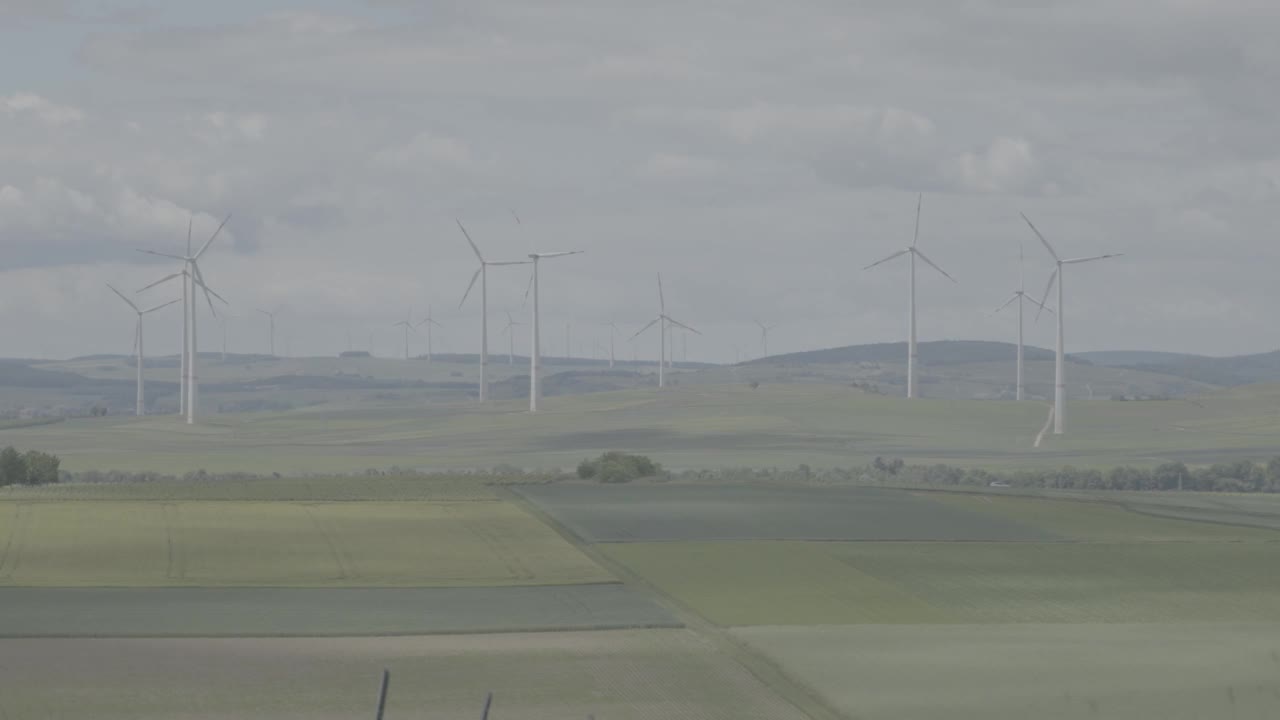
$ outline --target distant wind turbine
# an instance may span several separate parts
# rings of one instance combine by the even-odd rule
[[[259,309],[256,311],[266,316],[269,320],[269,350],[272,357],[276,357],[275,342],[276,333],[275,322],[275,318],[281,309],[270,311]]]
[[[1063,286],[1065,266],[1122,256],[1123,252],[1063,260],[1024,213],[1023,218],[1053,258],[1057,267],[1051,275],[1041,302],[1042,308],[1052,290],[1056,280],[1058,290],[1056,319],[1057,325],[1054,402],[1054,434],[1063,434],[1065,430],[1065,381],[1064,320],[1065,310],[1063,302]]]
[[[533,265],[530,289],[533,299],[531,318],[530,386],[530,412],[536,412],[540,389],[538,376],[540,359],[539,296],[539,266],[541,260],[577,254],[581,254],[584,251],[575,250],[544,253],[530,252],[528,256]]]
[[[777,326],[775,325],[766,325],[757,319],[754,323],[760,328],[761,334],[761,338],[762,358],[766,358],[769,356],[768,349],[768,333]]]
[[[412,311],[411,308],[405,320],[394,323],[392,327],[404,327],[404,358],[407,362],[410,358],[409,333],[414,330],[415,327],[411,320]]]
[[[916,375],[918,363],[916,317],[916,257],[955,283],[955,279],[930,260],[917,246],[918,240],[922,194],[918,198],[915,229],[911,245],[880,260],[867,266],[864,271],[907,254],[910,260],[909,298],[909,327],[907,385],[907,396],[909,399],[918,397],[917,379]]]
[[[136,415],[140,417],[145,415],[145,400],[143,370],[145,356],[143,330],[143,316],[169,306],[180,301],[180,298],[142,310],[126,296],[108,283],[110,289],[133,309],[136,315],[134,347],[136,367]]]
[[[426,326],[427,351],[426,358],[428,363],[431,362],[433,354],[433,346],[432,331],[433,327],[442,327],[439,322],[433,320],[431,305],[428,305],[427,315],[425,319],[418,323],[416,327]]]
[[[509,365],[514,365],[514,328],[522,324],[515,321],[511,313],[507,311],[508,322],[502,331],[508,336],[509,346]]]
[[[611,320],[608,324],[610,329],[609,352],[609,368],[613,369],[615,365],[615,360],[616,356],[615,351],[617,326],[615,322]]]
[[[195,290],[197,286],[203,291],[211,313],[217,318],[217,313],[211,299],[215,297],[226,305],[226,300],[207,286],[198,265],[198,261],[210,247],[230,219],[229,214],[197,252],[191,253],[191,225],[189,221],[187,254],[182,256],[147,250],[138,250],[143,253],[183,261],[183,269],[142,288],[141,292],[172,280],[181,278],[184,286],[184,298],[189,299],[184,305],[184,324],[189,327],[189,332],[184,333],[186,342],[185,360],[186,422],[194,425],[197,412],[198,386],[197,364],[198,358],[196,295]]]
[[[480,359],[479,402],[483,403],[487,399],[488,393],[487,367],[488,363],[487,294],[487,268],[491,266],[526,265],[530,261],[512,261],[496,262],[486,261],[466,229],[459,220],[455,219],[466,240],[470,246],[480,264],[472,278],[459,304],[459,309],[463,306],[477,280],[481,281],[481,346]]]
[[[660,303],[660,314],[632,336],[633,340],[638,337],[656,324],[659,324],[660,350],[658,368],[659,389],[665,387],[665,375],[664,368],[666,363],[668,334],[666,330],[668,326],[677,326],[701,336],[700,332],[672,318],[667,313],[665,307],[665,300],[660,272],[658,278],[658,291]]]
[[[1023,267],[1023,251],[1020,245],[1019,252],[1019,287],[1006,302],[994,310],[993,314],[997,313],[1016,302],[1018,306],[1017,347],[1016,368],[1016,384],[1015,399],[1021,402],[1024,398],[1024,307],[1026,302],[1030,302],[1040,308],[1041,312],[1048,309],[1041,302],[1026,294]]]

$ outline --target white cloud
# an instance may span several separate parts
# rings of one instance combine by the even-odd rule
[[[1030,143],[1022,138],[1000,137],[991,142],[987,147],[979,151],[963,153],[954,159],[944,171],[958,186],[969,192],[1018,194],[1032,189],[1029,185],[1035,174],[1037,166]]]
[[[41,96],[30,93],[16,93],[6,96],[0,96],[0,107],[11,117],[34,117],[46,125],[57,126],[79,123],[85,118],[82,110],[74,106],[57,104]]]
[[[706,157],[668,152],[659,152],[648,157],[641,167],[641,175],[657,179],[684,179],[705,178],[713,175],[717,172],[718,166],[716,162]]]

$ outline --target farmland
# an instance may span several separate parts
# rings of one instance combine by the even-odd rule
[[[1045,419],[1046,407],[1039,403],[927,399],[915,401],[864,393],[845,386],[766,384],[754,389],[744,385],[690,385],[662,395],[649,389],[547,398],[539,415],[530,417],[522,400],[497,401],[482,409],[469,402],[392,403],[370,406],[332,403],[284,412],[209,415],[200,425],[188,426],[169,416],[86,418],[45,426],[0,430],[0,442],[60,454],[67,470],[114,469],[181,474],[202,468],[212,472],[346,473],[393,466],[428,469],[488,468],[503,463],[531,469],[569,468],[586,456],[617,447],[654,455],[673,468],[848,466],[865,464],[877,456],[902,457],[908,461],[992,468],[1107,467],[1123,464],[1151,466],[1169,460],[1202,463],[1244,458],[1265,460],[1275,454],[1273,438],[1280,432],[1280,418],[1274,411],[1280,388],[1271,386],[1217,392],[1192,402],[1179,400],[1142,402],[1076,401],[1071,405],[1072,433],[1033,449],[1032,440]]]

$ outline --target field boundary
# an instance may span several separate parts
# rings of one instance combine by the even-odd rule
[[[728,630],[712,623],[676,599],[665,593],[625,566],[600,552],[587,541],[522,494],[502,487],[494,492],[542,522],[626,585],[639,590],[672,615],[686,627],[718,648],[755,678],[800,712],[814,720],[853,720],[837,710],[815,689],[787,672],[777,663],[751,648],[748,644],[732,635]]]

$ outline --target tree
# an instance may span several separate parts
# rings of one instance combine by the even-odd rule
[[[22,455],[10,445],[0,452],[0,486],[19,484],[25,484],[27,480],[27,466]]]
[[[34,485],[58,483],[59,479],[60,460],[56,455],[32,450],[23,455],[27,476],[25,482]]]

